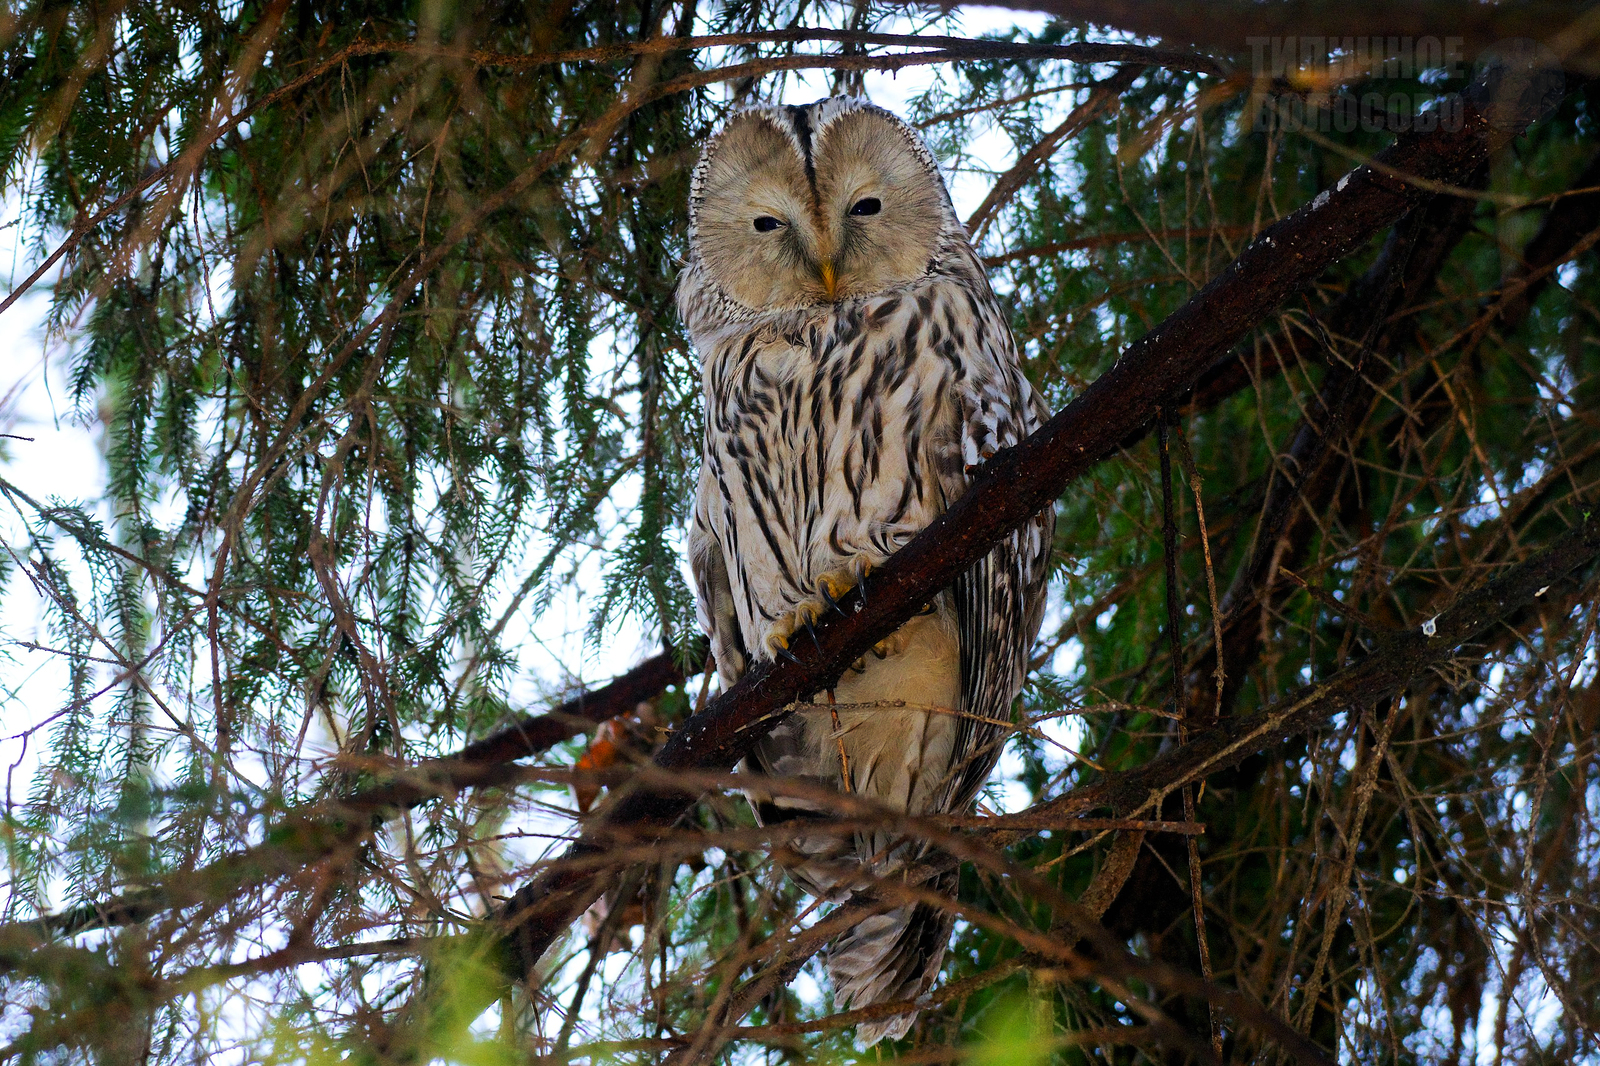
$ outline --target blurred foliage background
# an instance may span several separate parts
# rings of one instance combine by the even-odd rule
[[[582,739],[551,750],[516,787],[452,790],[310,861],[207,881],[230,854],[279,846],[288,813],[487,734],[566,683],[529,673],[542,627],[584,627],[592,654],[623,669],[638,633],[692,663],[696,630],[681,551],[700,438],[699,366],[672,308],[690,168],[700,145],[738,105],[873,88],[920,126],[958,184],[1037,387],[1057,410],[1248,243],[1386,144],[1416,106],[1463,87],[1487,41],[1474,21],[1461,66],[1260,70],[1243,23],[1197,37],[1184,4],[1127,4],[1092,26],[1072,4],[967,45],[962,13],[870,3],[561,0],[480,3],[156,0],[148,3],[20,3],[0,7],[0,158],[18,253],[11,297],[47,288],[76,418],[99,435],[106,471],[102,498],[43,497],[1,480],[5,730],[21,751],[6,783],[0,1061],[323,1061],[380,1056],[422,973],[492,981],[448,952],[570,832],[579,813],[562,773],[586,752]],[[1600,467],[1600,170],[1592,11],[1549,5],[1547,43],[1569,70],[1563,103],[1466,187],[1439,189],[1380,241],[1329,271],[1204,377],[1173,417],[1186,698],[1203,714],[1247,714],[1361,657],[1539,547],[1594,506]],[[1137,952],[1247,992],[1345,1061],[1600,1062],[1596,602],[1574,584],[1404,693],[1211,778],[1191,801],[1203,835],[1038,832],[1006,853],[1080,896],[1110,864],[1132,861],[1101,919]],[[451,1018],[434,1052],[463,1061],[655,1061],[677,1047],[736,1062],[853,1060],[817,962],[739,1019],[718,1012],[808,911],[760,848],[714,836],[749,823],[737,794],[716,794],[697,813],[707,852],[635,870],[528,984],[481,1019]],[[1012,746],[984,803],[1015,812],[1180,743],[1166,625],[1159,445],[1134,439],[1059,499],[1054,599]],[[1183,1062],[1111,989],[1050,970],[995,928],[962,922],[936,1002],[889,1060]],[[40,937],[37,918],[144,887],[183,887],[185,904],[109,929]],[[694,674],[608,734],[627,760],[705,694]],[[968,868],[962,900],[1023,928],[1050,921],[1003,877]],[[1039,49],[1079,41],[1158,44],[1191,63],[1076,63]],[[1201,1002],[1135,988],[1205,1044],[1213,1024]],[[1276,1061],[1262,1036],[1228,1021],[1218,1032],[1230,1060]],[[41,668],[62,679],[52,707],[24,701],[20,678]],[[1328,13],[1351,35],[1384,32],[1375,7]],[[1447,39],[1451,4],[1395,5],[1395,17],[1433,17]],[[8,464],[39,462],[24,440],[0,440]]]

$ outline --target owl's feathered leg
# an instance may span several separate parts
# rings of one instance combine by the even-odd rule
[[[840,1007],[856,1009],[882,1003],[919,1000],[932,985],[939,972],[955,920],[951,912],[920,902],[867,918],[834,943],[826,962]],[[915,1022],[919,1012],[912,1008],[904,1013],[859,1023],[856,1028],[856,1042],[865,1049],[884,1039],[903,1039]],[[943,893],[953,894],[956,888],[956,871],[951,871],[929,886]]]

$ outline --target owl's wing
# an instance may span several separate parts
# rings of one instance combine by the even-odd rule
[[[690,564],[696,587],[696,603],[699,626],[708,634],[722,685],[730,688],[748,668],[749,660],[748,644],[740,625],[727,560],[712,527],[712,509],[724,505],[709,457],[700,476],[688,541]],[[780,723],[752,749],[747,758],[755,770],[767,776],[820,779],[806,748],[804,722],[792,717]],[[771,824],[813,809],[803,802],[749,793],[762,824]]]
[[[712,527],[712,508],[724,506],[711,458],[707,457],[700,477],[688,540],[690,564],[695,583],[698,623],[709,636],[723,690],[733,685],[749,666],[749,650],[740,625],[727,560]],[[794,715],[781,722],[752,748],[745,759],[751,769],[764,776],[802,779],[825,783],[805,742],[806,723]],[[760,825],[777,825],[793,819],[826,818],[828,812],[802,800],[767,794],[754,788],[745,790]],[[836,861],[848,845],[847,839],[835,834],[793,842],[796,851],[822,861]],[[830,877],[803,864],[789,870],[814,894],[821,896],[829,892]]]
[[[1010,706],[1025,677],[1029,653],[1042,621],[1055,516],[1052,506],[1003,539],[954,583],[951,592],[955,608],[961,661],[962,715],[953,752],[955,757],[944,810],[961,810],[971,803],[997,760],[1009,729]],[[941,486],[947,506],[966,491],[976,467],[998,450],[1016,445],[1039,426],[1049,414],[1018,366],[1011,338],[995,307],[964,354],[965,371],[957,391],[961,463],[941,463]]]
[[[710,469],[703,469],[699,481],[688,539],[689,559],[696,588],[696,605],[700,628],[708,634],[714,659],[724,688],[731,686],[745,671],[747,663],[747,648],[740,629],[725,557],[711,527],[709,509],[720,501]]]

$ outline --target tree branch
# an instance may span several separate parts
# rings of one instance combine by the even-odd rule
[[[162,912],[217,899],[231,899],[243,889],[292,872],[362,840],[380,821],[434,798],[468,788],[510,784],[520,779],[520,771],[509,763],[542,752],[606,720],[628,712],[699,670],[705,662],[705,641],[694,645],[686,670],[670,650],[645,660],[604,686],[581,693],[543,715],[526,715],[498,731],[466,746],[452,756],[426,762],[396,773],[379,784],[290,813],[269,830],[266,841],[197,870],[173,876],[154,886],[0,928],[0,973],[12,968],[17,953],[41,947],[53,938],[144,921]]]
[[[1551,278],[1553,266],[1567,260],[1600,223],[1600,154],[1596,155],[1564,194],[1549,208],[1537,234],[1525,245],[1520,262],[1510,278],[1484,301],[1486,309],[1499,301],[1491,324],[1506,332],[1519,326]],[[1202,374],[1185,406],[1186,411],[1210,409],[1250,384],[1255,369],[1251,352],[1234,352],[1224,357]],[[1275,359],[1261,361],[1260,373],[1276,373],[1284,369]],[[1058,249],[1050,245],[1037,250],[1043,255]],[[1059,250],[1088,245],[1069,242]],[[1033,250],[1023,250],[1013,257],[1021,257]]]
[[[975,243],[979,240],[982,232],[1002,205],[1006,202],[1045,166],[1060,146],[1113,106],[1142,72],[1143,66],[1127,63],[1103,81],[1096,83],[1083,103],[1074,108],[1067,118],[1020,157],[1014,165],[997,179],[986,197],[968,218],[966,226]]]
[[[1313,0],[986,0],[996,6],[1047,13],[1062,19],[1119,29],[1137,36],[1237,55],[1249,51],[1248,37],[1432,36],[1459,38],[1470,55],[1513,37],[1552,41],[1559,34],[1570,35],[1562,60],[1575,69],[1597,70],[1594,52],[1584,47],[1600,30],[1592,21],[1584,22],[1593,7],[1579,0],[1535,0],[1513,4],[1462,3],[1457,0],[1349,0],[1335,5]]]
[[[1253,715],[1216,720],[1192,734],[1189,743],[1157,757],[1137,769],[1111,774],[1099,781],[1076,788],[1025,812],[1038,817],[1065,816],[1106,807],[1117,817],[1135,818],[1140,811],[1159,807],[1160,800],[1183,786],[1231,766],[1292,736],[1312,730],[1347,708],[1369,705],[1400,692],[1410,680],[1453,657],[1464,643],[1532,604],[1568,576],[1600,559],[1600,514],[1591,514],[1542,552],[1475,591],[1463,595],[1432,621],[1432,633],[1422,627],[1388,635],[1372,655],[1320,682],[1310,684],[1264,711]]]

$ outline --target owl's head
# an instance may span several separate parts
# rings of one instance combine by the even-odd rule
[[[691,250],[725,295],[755,310],[801,308],[884,291],[923,276],[950,230],[960,229],[935,161],[917,132],[892,114],[857,98],[835,97],[802,107],[761,107],[739,112],[705,148],[694,174],[689,211]]]

